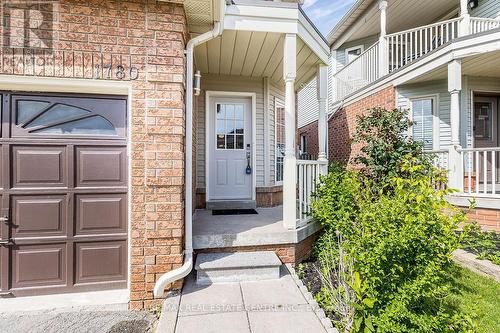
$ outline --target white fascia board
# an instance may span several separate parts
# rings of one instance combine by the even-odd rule
[[[325,65],[328,65],[330,53],[330,49],[328,45],[318,33],[314,28],[301,13],[299,13],[298,28],[298,32],[299,36],[304,42],[321,60]]]
[[[261,17],[250,17],[238,16],[226,15],[224,22],[224,30],[254,31],[259,32],[287,33],[296,34],[298,33],[297,23],[292,20],[286,19],[280,19]]]
[[[342,46],[353,34],[356,31],[363,25],[365,24],[365,18],[373,15],[379,11],[378,6],[378,1],[375,1],[367,8],[365,14],[360,17],[352,24],[350,26],[346,31],[335,40],[331,47],[332,50],[335,50]],[[378,31],[373,32],[377,33]]]
[[[330,52],[329,46],[301,13],[297,8],[287,8],[265,7],[241,5],[232,5],[227,8],[224,23],[224,30],[254,31],[280,33],[287,34],[297,34],[320,59],[326,64],[328,64]]]

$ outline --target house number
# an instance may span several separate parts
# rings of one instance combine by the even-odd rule
[[[129,80],[136,80],[139,75],[139,71],[137,67],[131,66],[128,70],[122,65],[113,66],[110,64],[102,66],[102,78],[101,75],[101,65],[95,65],[95,69],[94,76],[95,79],[111,79],[115,78],[121,80],[125,79],[128,73]]]

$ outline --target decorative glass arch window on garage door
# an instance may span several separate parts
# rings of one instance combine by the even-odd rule
[[[35,100],[35,95],[32,99],[22,98],[25,96],[19,96],[19,98],[14,97],[13,104],[14,109],[12,114],[15,119],[16,129],[13,131],[15,135],[35,135],[58,136],[62,135],[75,136],[102,136],[111,137],[119,135],[124,135],[124,123],[125,115],[121,116],[112,111],[115,103],[108,104],[114,100],[106,100],[78,98],[56,98],[52,99],[42,96]],[[114,123],[122,123],[119,134]],[[76,105],[74,105],[67,103],[74,101]],[[111,121],[106,117],[111,115]]]

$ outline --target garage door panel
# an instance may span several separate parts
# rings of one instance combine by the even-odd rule
[[[12,209],[13,213],[12,220],[12,238],[25,237],[50,236],[65,236],[67,221],[65,210],[66,204],[66,195],[40,195],[38,196],[12,196]]]
[[[5,108],[0,113],[3,117],[4,139],[0,145],[0,216],[8,216],[9,224],[0,223],[0,239],[10,242],[0,248],[0,291],[10,293],[15,296],[24,296],[121,288],[127,287],[128,255],[128,206],[127,131],[127,98],[118,96],[13,92],[7,95],[8,103],[0,103]]]
[[[100,194],[86,195],[80,194],[75,196],[76,208],[76,222],[75,235],[100,234],[126,233],[127,229],[126,216],[127,212],[126,207],[126,194]]]
[[[14,187],[67,187],[66,160],[66,147],[62,146],[15,146],[12,148],[13,162],[13,167],[12,171]]]
[[[4,163],[3,158],[4,160],[3,151],[3,147],[4,146],[0,145],[0,189],[2,189],[4,188],[3,179],[4,181],[3,172],[4,168],[3,163]],[[1,125],[0,127],[1,129]]]
[[[75,263],[76,267],[75,284],[108,281],[126,281],[126,245],[126,241],[116,241],[114,242],[100,242],[76,243],[75,251],[76,255]]]
[[[126,147],[76,147],[77,169],[77,180],[76,187],[101,186],[126,186]]]
[[[66,243],[60,244],[29,245],[23,246],[16,246],[12,251],[12,288],[20,288],[40,286],[66,285]]]

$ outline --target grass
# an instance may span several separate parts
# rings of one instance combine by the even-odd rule
[[[454,284],[453,292],[449,298],[450,305],[456,307],[464,313],[468,314],[473,320],[475,328],[473,332],[480,333],[500,333],[500,283],[491,278],[484,277],[464,268],[455,265],[451,270],[450,277]]]

